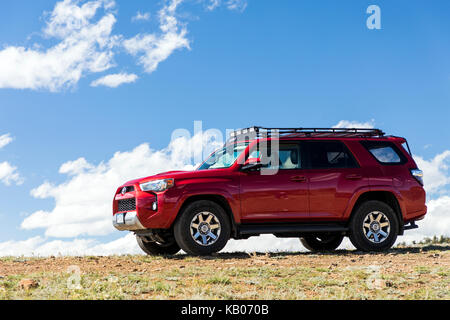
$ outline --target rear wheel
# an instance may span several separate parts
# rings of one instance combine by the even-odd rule
[[[380,201],[372,200],[364,203],[357,209],[350,222],[350,235],[349,237],[353,245],[358,249],[364,251],[385,251],[392,247],[397,238],[399,227],[399,223],[396,215],[393,209],[387,204]]]
[[[148,238],[140,236],[136,236],[137,242],[139,246],[143,251],[149,255],[172,255],[177,253],[181,250],[177,243],[173,240],[169,242],[164,243],[160,243],[155,241],[150,241]]]
[[[339,234],[326,234],[322,235],[307,236],[300,238],[300,240],[304,247],[311,251],[331,251],[336,249],[342,243],[344,236]]]
[[[231,228],[229,218],[221,206],[214,202],[204,200],[194,202],[186,207],[180,214],[179,219],[175,222],[174,232],[175,238],[178,244],[186,253],[194,255],[208,255],[219,251],[224,248],[230,237]]]

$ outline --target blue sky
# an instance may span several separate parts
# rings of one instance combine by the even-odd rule
[[[0,75],[0,125],[0,135],[9,134],[14,140],[0,150],[0,162],[6,162],[15,167],[23,180],[22,184],[6,185],[0,182],[1,206],[0,242],[25,240],[39,235],[49,241],[61,238],[43,236],[45,228],[22,229],[21,224],[26,217],[39,210],[52,211],[56,202],[51,196],[40,200],[29,193],[47,181],[55,185],[68,183],[71,178],[58,172],[63,163],[83,158],[93,166],[109,161],[117,151],[126,152],[146,142],[156,151],[169,145],[172,131],[178,128],[193,130],[193,121],[202,120],[204,129],[215,128],[223,130],[254,125],[273,126],[333,126],[343,119],[360,123],[369,122],[391,134],[406,136],[415,154],[432,165],[432,159],[450,149],[450,133],[448,126],[450,115],[450,3],[446,1],[276,1],[235,1],[223,0],[213,10],[207,9],[213,2],[198,0],[183,0],[171,14],[178,23],[175,33],[186,32],[183,37],[189,44],[172,50],[150,73],[139,61],[144,51],[132,55],[121,44],[113,46],[111,64],[102,71],[83,70],[82,76],[73,83],[53,90],[44,87],[19,89],[11,87],[1,52],[9,47],[21,47],[42,52],[58,44],[62,38],[52,37],[44,30],[58,1],[32,1],[18,0],[1,3],[0,18]],[[107,9],[108,1],[98,0],[103,4],[91,21],[95,21],[111,13],[116,19],[110,35],[120,36],[122,42],[141,34],[161,35],[159,11],[170,6],[171,1],[116,1],[114,7]],[[91,86],[92,82],[107,74],[135,74],[138,80],[115,87]],[[367,6],[377,4],[381,10],[381,30],[369,30],[366,26]],[[112,232],[108,234],[87,236],[102,242],[118,239],[125,234]],[[447,174],[445,163],[449,158],[446,154],[437,164],[439,176]],[[150,14],[148,20],[132,21],[138,12]],[[448,186],[446,179],[436,197],[441,196]],[[79,6],[89,2],[65,1]],[[68,239],[88,237],[82,234]]]

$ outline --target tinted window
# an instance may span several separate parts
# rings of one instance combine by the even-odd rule
[[[278,157],[279,161],[278,166],[279,164],[279,169],[296,169],[301,168],[301,164],[299,150],[299,146],[297,145],[280,145],[280,149]],[[276,167],[276,164],[274,164],[273,167]]]
[[[388,142],[363,142],[363,144],[366,148],[380,163],[389,164],[400,164],[405,162],[404,158],[397,149],[394,145]]]
[[[325,168],[353,168],[358,166],[355,161],[343,143],[339,142],[309,142],[309,153],[310,165],[312,169]]]
[[[271,156],[269,147],[269,152],[262,150],[255,150],[251,152],[249,158],[260,158],[263,163],[269,163],[268,168],[279,169],[299,169],[302,167],[301,162],[300,146],[297,144],[290,144],[280,143],[279,150],[274,152],[273,156]],[[267,157],[272,160],[262,158]],[[273,159],[275,159],[275,163],[273,163]]]

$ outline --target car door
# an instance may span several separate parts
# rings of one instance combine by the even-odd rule
[[[345,144],[341,141],[319,141],[308,141],[306,144],[308,168],[306,176],[309,181],[309,206],[310,218],[316,220],[338,220],[342,218],[352,196],[358,189],[367,185],[367,178],[354,157]]]
[[[295,221],[299,219],[304,219],[308,217],[308,184],[303,167],[303,152],[302,144],[297,141],[280,141],[278,153],[273,157],[278,164],[274,164],[270,163],[268,168],[264,170],[241,172],[240,179],[240,189],[242,214],[241,219],[243,223],[254,223],[275,221]],[[250,152],[250,158],[255,157],[259,157],[260,150],[254,150]],[[274,174],[265,174],[269,172]]]

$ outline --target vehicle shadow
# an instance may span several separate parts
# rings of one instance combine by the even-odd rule
[[[415,254],[423,252],[434,251],[444,252],[450,250],[450,244],[440,245],[431,244],[418,247],[396,247],[384,252],[366,252],[355,250],[341,249],[328,252],[273,252],[263,253],[259,252],[251,253],[242,252],[224,253],[219,253],[207,256],[194,257],[203,260],[219,260],[242,259],[250,259],[259,257],[282,258],[287,258],[297,256],[350,256],[373,255],[394,255]],[[167,259],[179,260],[192,259],[193,256],[185,254],[178,254],[173,256],[166,256]]]

